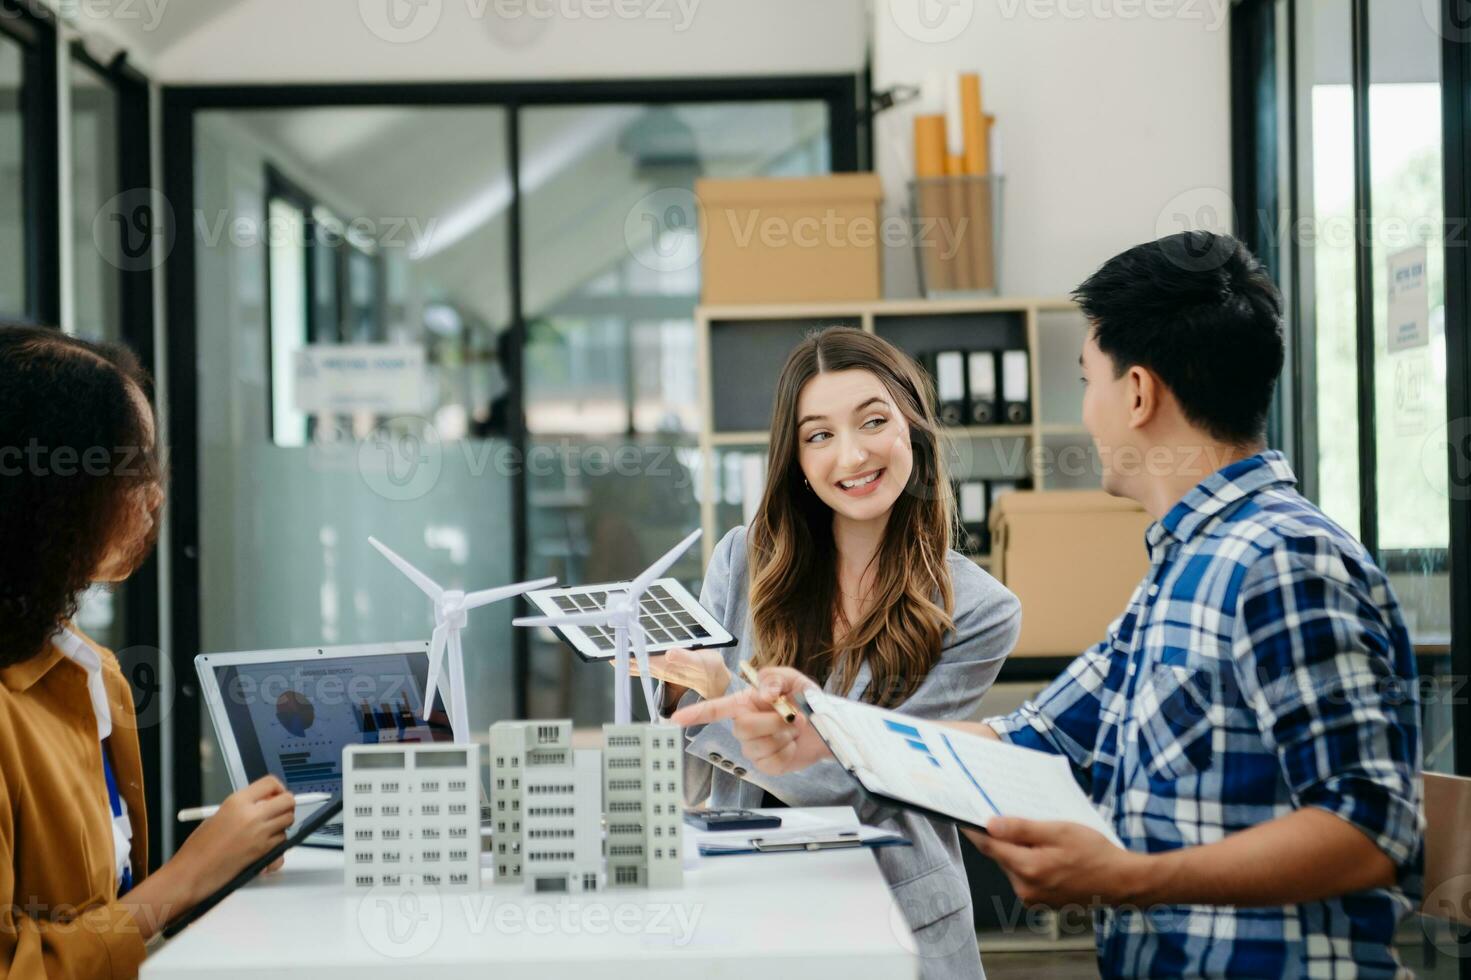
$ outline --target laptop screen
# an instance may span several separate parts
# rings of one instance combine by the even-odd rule
[[[341,790],[341,752],[346,745],[397,742],[453,742],[453,734],[442,698],[438,692],[427,722],[423,717],[423,694],[427,678],[428,657],[423,650],[396,653],[223,665],[212,667],[248,783],[272,773],[293,793]]]

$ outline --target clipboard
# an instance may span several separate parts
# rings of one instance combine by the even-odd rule
[[[343,805],[343,796],[339,792],[333,799],[324,804],[301,823],[296,832],[246,868],[225,884],[163,929],[162,936],[166,939],[171,939],[205,914],[235,891],[255,878],[287,851],[303,842],[341,812]]]
[[[807,693],[801,697],[801,707],[814,729],[827,745],[834,758],[856,784],[864,797],[874,804],[911,811],[938,822],[985,832],[984,823],[928,804],[921,800],[889,793],[875,787],[874,783],[881,783],[872,764],[862,756],[856,739],[846,733],[836,718],[818,709],[822,701],[840,702],[858,711],[873,712],[885,725],[894,729],[896,738],[913,746],[928,747],[919,726],[927,728],[939,726],[869,705],[860,704],[819,691],[811,691],[810,695],[819,698],[819,706],[814,706]],[[958,731],[945,732],[942,727],[938,738],[969,786],[964,788],[958,779],[955,785],[971,803],[983,803],[995,816],[1004,814],[1033,819],[1057,819],[1072,820],[1099,832],[1117,846],[1123,847],[1115,832],[1096,811],[1073,779],[1064,758],[1004,743],[1007,752],[1021,752],[1036,756],[1038,766],[1062,767],[1068,788],[1059,793],[1057,801],[1058,812],[1034,813],[1005,811],[993,800],[993,795],[1002,796],[993,782],[990,793],[962,759],[954,744],[979,737]],[[926,760],[938,770],[948,766],[937,757]],[[966,806],[967,812],[977,812],[978,807]],[[1054,771],[1050,775],[1060,783],[1059,773]],[[913,742],[904,734],[906,730],[914,735]]]
[[[874,848],[897,846],[912,846],[911,840],[896,834],[863,835],[859,830],[834,833],[775,838],[758,836],[726,842],[714,841],[698,844],[698,850],[702,857],[765,853],[791,853],[849,849],[861,847]]]

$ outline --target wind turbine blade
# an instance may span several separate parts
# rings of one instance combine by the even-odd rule
[[[464,744],[469,741],[468,699],[463,658],[462,637],[458,629],[451,629],[449,633],[449,653],[452,694],[451,723],[456,743]]]
[[[556,578],[546,578],[537,580],[469,593],[462,604],[465,609],[474,609],[498,601],[520,595],[524,593],[556,584]]]
[[[439,601],[444,591],[440,586],[427,576],[374,537],[369,537],[369,543],[373,546],[434,601]]]
[[[633,632],[633,647],[640,674],[640,679],[651,722],[656,723],[662,719],[654,693],[653,680],[650,670],[645,633],[641,627],[635,626]]]
[[[644,591],[667,571],[702,534],[702,530],[698,529],[689,535],[639,576],[631,585],[628,595],[641,597]]]
[[[571,613],[563,615],[522,617],[513,619],[513,625],[520,627],[548,627],[598,625],[608,625],[612,618],[605,610],[579,613]]]
[[[437,689],[442,660],[445,651],[448,626],[440,625],[433,630],[429,659],[423,715],[424,720],[429,720]]]

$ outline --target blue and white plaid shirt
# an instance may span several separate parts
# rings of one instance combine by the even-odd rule
[[[1392,949],[1395,926],[1419,898],[1421,854],[1419,707],[1412,647],[1391,588],[1362,546],[1295,491],[1295,477],[1280,452],[1266,452],[1227,466],[1201,483],[1146,533],[1152,567],[1105,640],[1081,656],[1033,702],[990,724],[1008,741],[1068,757],[1080,782],[1129,849],[1150,853],[1209,843],[1310,805],[1337,814],[1373,840],[1400,869],[1396,887],[1296,905],[1261,908],[1186,906],[1101,910],[1096,917],[1099,964],[1104,976],[1317,977],[1394,976],[1403,972]]]

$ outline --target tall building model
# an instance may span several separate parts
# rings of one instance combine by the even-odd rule
[[[430,886],[451,889],[478,889],[480,885],[479,747],[467,745],[393,743],[348,746],[343,753],[345,880],[349,887],[398,886],[408,888]]]
[[[607,824],[606,847],[608,885],[658,888],[677,887],[682,883],[681,835],[682,815],[682,785],[681,734],[678,728],[665,725],[638,723],[604,725],[603,790]]]
[[[600,760],[597,750],[573,750],[571,721],[556,721],[514,721],[497,723],[490,728],[491,776],[496,876],[497,882],[523,882],[534,892],[580,892],[598,889],[602,865]]]

